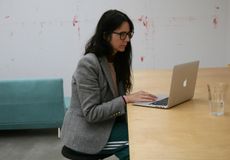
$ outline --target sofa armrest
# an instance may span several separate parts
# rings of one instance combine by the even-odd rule
[[[67,96],[65,98],[64,96],[65,109],[66,110],[69,108],[70,104],[71,97]]]

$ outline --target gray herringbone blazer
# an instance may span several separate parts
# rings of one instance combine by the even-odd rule
[[[92,53],[86,55],[79,61],[78,66],[72,77],[72,95],[70,107],[66,113],[63,124],[62,129],[61,136],[63,144],[72,149],[77,151],[91,154],[95,154],[101,151],[107,142],[114,123],[116,117],[120,116],[125,114],[125,104],[123,99],[120,95],[125,95],[122,84],[118,84],[119,96],[116,98],[112,78],[106,58],[98,58]]]

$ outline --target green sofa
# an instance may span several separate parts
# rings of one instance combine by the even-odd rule
[[[38,79],[4,80],[0,80],[0,130],[26,129],[34,129],[55,128],[59,128],[59,132],[62,125],[66,107],[65,106],[63,88],[63,80],[60,78],[55,78],[51,79]]]

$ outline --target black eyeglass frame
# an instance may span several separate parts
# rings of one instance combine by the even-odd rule
[[[128,36],[130,40],[133,36],[134,34],[134,32],[113,32],[111,33],[119,35],[121,40],[125,40],[127,37]]]

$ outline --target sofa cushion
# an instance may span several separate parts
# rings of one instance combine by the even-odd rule
[[[0,83],[0,129],[10,129],[45,128],[57,128],[61,127],[63,121],[64,115],[64,108],[63,83],[63,79],[29,79],[27,80],[1,80]]]

